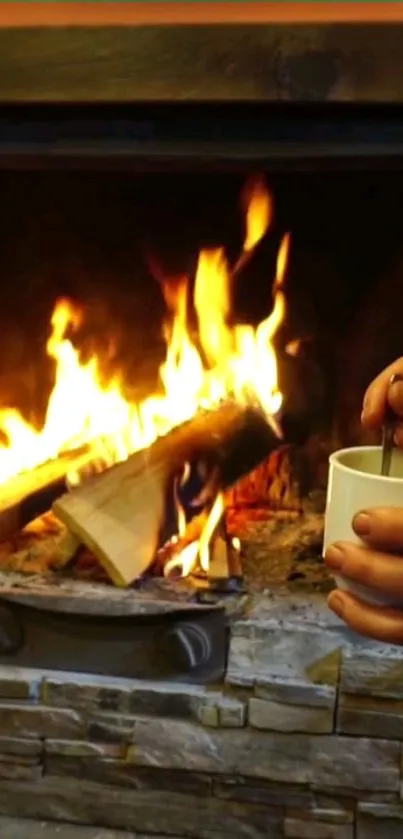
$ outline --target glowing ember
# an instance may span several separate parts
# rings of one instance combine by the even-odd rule
[[[198,321],[198,339],[191,338],[188,320],[188,278],[184,278],[173,287],[167,284],[162,287],[170,318],[165,328],[166,358],[160,369],[161,391],[152,395],[139,404],[133,404],[125,398],[122,378],[115,374],[105,383],[100,359],[95,355],[84,363],[70,337],[82,323],[84,313],[77,305],[63,299],[57,302],[51,319],[51,334],[47,343],[47,353],[56,363],[55,383],[48,404],[45,422],[41,430],[37,430],[14,408],[0,409],[0,431],[7,442],[0,446],[0,482],[54,458],[64,451],[89,443],[103,467],[124,459],[132,452],[148,446],[158,437],[192,417],[199,409],[211,407],[229,396],[245,403],[259,403],[278,434],[277,416],[282,399],[277,380],[277,366],[273,339],[285,316],[285,300],[283,286],[289,250],[289,235],[285,236],[280,246],[273,289],[274,303],[271,314],[255,328],[249,325],[230,325],[232,279],[268,229],[272,219],[272,200],[262,180],[257,178],[245,191],[245,236],[242,255],[234,269],[230,270],[224,249],[204,250],[200,253],[195,280],[194,305]],[[189,573],[197,560],[205,571],[208,567],[209,542],[225,507],[220,494],[213,504],[200,540],[189,545],[169,562],[166,572],[179,565],[183,574]],[[185,528],[184,515],[179,520],[180,531]],[[79,480],[79,475],[70,475],[71,482]]]
[[[299,354],[301,347],[302,342],[301,339],[294,339],[287,344],[285,348],[285,352],[289,355],[293,357],[295,357]]]

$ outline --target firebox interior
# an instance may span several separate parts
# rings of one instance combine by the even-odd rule
[[[321,562],[322,517],[328,452],[336,445],[360,441],[359,410],[364,387],[379,369],[401,353],[400,306],[403,278],[400,207],[403,184],[403,119],[396,109],[376,113],[323,108],[219,109],[200,106],[197,112],[179,108],[94,110],[83,119],[78,109],[59,109],[57,120],[52,109],[28,109],[23,120],[9,113],[0,143],[0,275],[2,352],[0,359],[0,408],[15,408],[39,430],[42,426],[55,375],[55,363],[45,354],[51,314],[58,298],[77,300],[85,314],[71,337],[84,363],[96,353],[105,380],[118,373],[128,400],[139,401],[158,387],[159,368],[164,357],[163,323],[167,314],[162,285],[189,277],[188,317],[191,330],[196,323],[192,294],[199,250],[224,247],[229,265],[236,264],[245,233],[244,186],[258,175],[266,185],[275,211],[268,230],[231,282],[228,323],[259,323],[271,309],[279,248],[285,234],[292,236],[285,278],[285,317],[274,338],[282,399],[283,443],[262,469],[236,486],[226,500],[226,524],[230,538],[241,539],[246,589],[256,592],[279,586],[327,588],[330,584]],[[82,578],[92,580],[91,559],[83,557]],[[378,119],[389,129],[380,134]],[[67,410],[75,414],[74,396]],[[8,431],[0,429],[5,446]]]

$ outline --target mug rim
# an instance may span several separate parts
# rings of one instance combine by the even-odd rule
[[[335,451],[329,457],[329,465],[334,466],[343,471],[353,475],[365,475],[369,480],[396,483],[403,483],[403,477],[398,477],[369,473],[346,465],[339,460],[340,457],[348,453],[382,452],[382,446],[365,446],[361,446],[349,447]],[[400,454],[403,455],[403,451],[400,450]]]

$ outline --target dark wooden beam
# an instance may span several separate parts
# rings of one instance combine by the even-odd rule
[[[218,101],[284,101],[403,102],[403,22],[391,24],[287,24],[283,23],[200,25],[53,26],[0,28],[0,102],[41,102]]]

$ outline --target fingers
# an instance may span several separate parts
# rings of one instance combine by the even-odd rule
[[[403,602],[403,560],[388,554],[374,551],[369,548],[349,543],[339,542],[330,546],[326,552],[325,560],[326,564],[332,572],[369,587]]]
[[[364,540],[371,547],[388,551],[401,551],[403,555],[403,508],[382,508],[380,507],[362,511],[356,514],[352,523],[355,533]],[[403,577],[403,561],[402,559],[401,571]]]
[[[390,377],[394,374],[398,374],[403,375],[403,358],[400,358],[384,370],[371,384],[368,388],[365,394],[362,416],[362,422],[365,427],[369,429],[377,429],[382,425],[385,415],[385,409],[388,402],[396,414],[403,419],[403,382],[397,382],[389,386]]]
[[[329,546],[326,552],[325,562],[332,572],[376,591],[381,595],[385,595],[403,603],[403,558],[390,552],[403,552],[403,508],[374,508],[357,513],[353,521],[353,529],[365,541],[365,545],[359,545],[346,542],[338,542]],[[360,601],[347,592],[335,591],[330,595],[329,606],[353,629],[360,634],[391,643],[403,644],[403,611],[375,607]]]
[[[390,609],[374,607],[360,601],[348,593],[337,590],[329,594],[328,603],[329,607],[352,629],[361,635],[373,638],[382,642],[403,645],[403,612]]]

